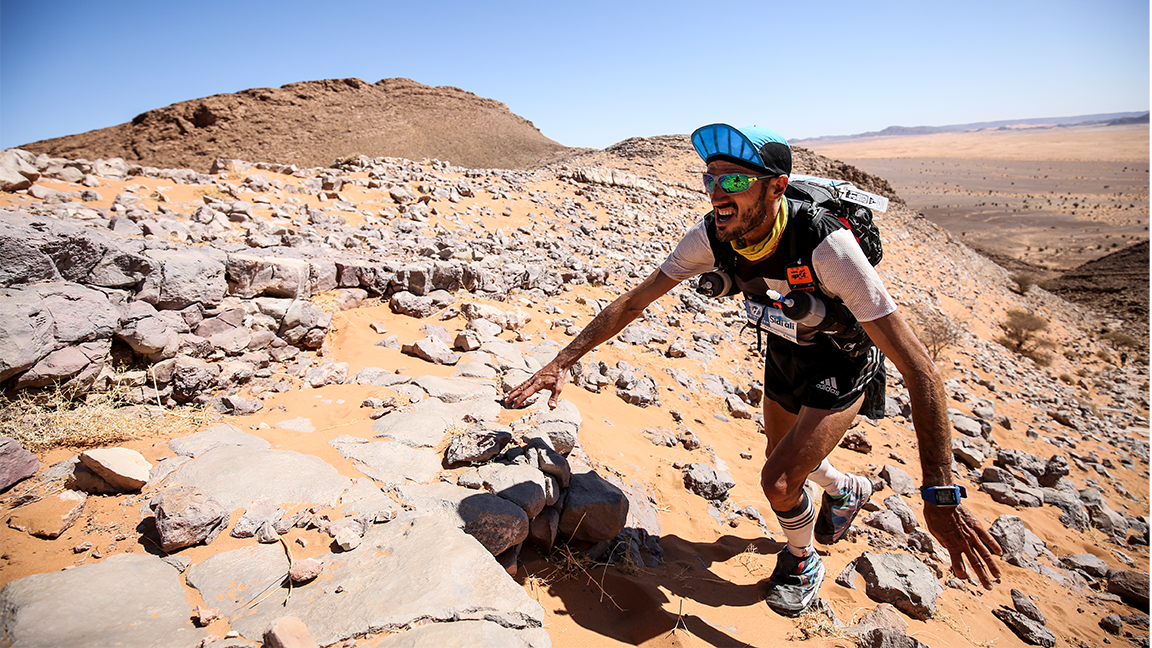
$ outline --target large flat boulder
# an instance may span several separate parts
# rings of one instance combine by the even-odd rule
[[[192,626],[188,602],[176,569],[154,556],[141,554],[116,554],[96,563],[77,567],[73,569],[29,576],[9,583],[0,592],[0,644],[23,648],[56,648],[64,646],[130,646],[144,648],[195,647],[209,634]]]
[[[433,480],[442,469],[442,461],[439,453],[429,448],[414,448],[396,441],[358,442],[351,440],[334,440],[329,443],[344,456],[362,462],[357,467],[362,473],[380,483],[392,485],[399,485],[407,481],[423,483]]]
[[[262,497],[281,505],[301,503],[335,503],[341,494],[352,485],[352,480],[339,474],[336,469],[319,458],[290,451],[266,449],[250,446],[222,445],[209,450],[175,470],[165,482],[165,487],[193,486],[204,490],[229,510],[249,507],[254,500]]]
[[[217,608],[230,619],[230,627],[246,638],[259,642],[265,629],[282,616],[294,616],[303,621],[318,644],[329,645],[370,632],[400,632],[431,622],[486,621],[523,636],[529,646],[548,646],[541,632],[544,611],[498,564],[479,542],[436,516],[406,514],[387,524],[371,526],[357,549],[317,557],[324,566],[324,577],[294,588],[289,598],[287,587],[282,586],[288,567],[283,551],[277,545],[255,546],[210,557],[187,570],[187,582],[199,590],[206,604]]]

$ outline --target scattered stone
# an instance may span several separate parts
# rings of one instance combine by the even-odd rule
[[[560,534],[573,539],[591,542],[598,542],[612,539],[618,535],[625,525],[629,509],[628,499],[621,490],[592,471],[572,473],[559,528]]]
[[[1056,638],[1054,634],[1041,624],[1018,612],[1002,607],[993,609],[993,614],[1007,625],[1021,640],[1030,645],[1035,645],[1050,648],[1056,645]]]
[[[230,517],[229,512],[215,499],[206,492],[198,488],[190,486],[182,486],[160,493],[151,500],[149,505],[155,516],[157,531],[160,537],[161,547],[165,552],[170,552],[200,543],[209,544],[226,528]]]
[[[72,526],[82,513],[87,497],[85,493],[72,490],[66,490],[62,492],[50,495],[14,510],[8,520],[8,527],[36,536],[51,539],[58,537]]]
[[[685,485],[688,490],[709,500],[723,500],[727,498],[728,491],[737,484],[727,472],[720,472],[711,466],[700,463],[694,463],[685,467],[683,472]]]
[[[147,483],[152,465],[139,452],[126,448],[102,448],[84,451],[80,456],[80,461],[99,476],[117,491],[126,492],[138,491]]]
[[[318,577],[323,572],[323,564],[313,558],[307,558],[300,560],[294,561],[288,572],[289,577],[293,583],[299,584],[308,582]]]
[[[270,626],[263,634],[264,648],[319,648],[304,622],[294,616],[287,616],[279,619]]]

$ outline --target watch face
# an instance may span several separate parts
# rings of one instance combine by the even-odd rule
[[[957,496],[957,490],[953,487],[949,487],[947,488],[938,488],[934,490],[936,502],[937,506],[955,506],[959,504],[959,500]]]

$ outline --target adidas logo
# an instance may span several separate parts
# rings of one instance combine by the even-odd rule
[[[836,379],[835,377],[830,377],[816,384],[815,387],[822,390],[837,396],[840,395]]]

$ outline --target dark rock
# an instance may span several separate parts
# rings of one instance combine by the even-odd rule
[[[1036,605],[1032,599],[1018,589],[1013,588],[1010,592],[1014,606],[1017,611],[1035,621],[1041,625],[1046,625],[1046,618]]]
[[[598,542],[611,539],[617,536],[625,526],[629,508],[628,499],[621,490],[592,471],[572,474],[564,505],[559,527],[559,533],[572,539],[590,542]]]
[[[1147,611],[1149,604],[1149,573],[1132,570],[1110,569],[1107,574],[1107,591],[1120,596],[1143,610]]]
[[[0,436],[0,492],[4,491],[13,485],[35,474],[41,466],[36,456],[22,447],[16,440],[8,437]]]
[[[683,476],[685,485],[688,490],[709,500],[723,500],[727,498],[729,490],[735,486],[735,482],[727,472],[720,472],[711,466],[700,463],[694,463],[684,467]]]
[[[1018,612],[1001,607],[993,610],[993,614],[1007,625],[1021,640],[1030,645],[1036,645],[1050,648],[1056,645],[1056,636],[1041,624]]]
[[[865,579],[866,593],[872,600],[891,604],[910,616],[924,621],[933,614],[937,597],[943,590],[930,569],[911,554],[876,554],[866,552],[855,561],[857,570]]]
[[[210,544],[229,523],[230,513],[216,500],[199,488],[185,486],[166,491],[154,497],[149,505],[154,513],[162,550],[169,552],[199,543]]]

